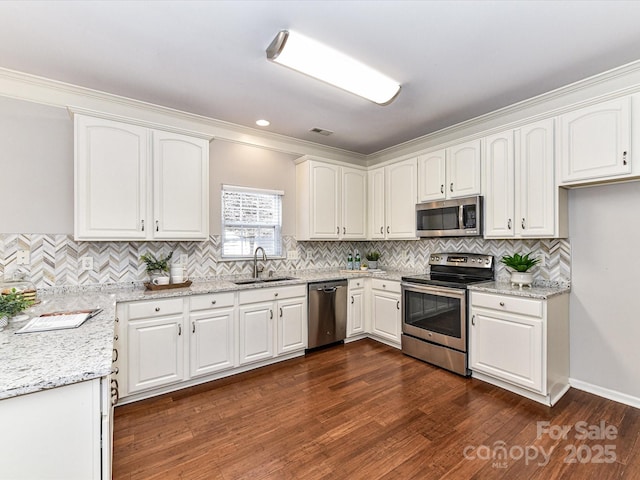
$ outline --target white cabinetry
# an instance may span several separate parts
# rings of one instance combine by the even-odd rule
[[[208,140],[111,120],[75,114],[75,239],[80,240],[183,240],[206,239],[208,235],[209,180],[208,176],[209,146]]]
[[[484,143],[483,191],[485,192],[485,238],[532,237],[566,237],[568,233],[567,220],[567,198],[566,191],[556,187],[554,179],[554,122],[552,118],[535,123],[486,137]]]
[[[365,213],[366,193],[366,170],[333,163],[324,160],[302,157],[302,161],[296,165],[297,216],[296,235],[298,240],[321,240],[362,239],[366,238],[366,217]]]
[[[418,157],[418,201],[423,202],[475,195],[480,194],[481,146],[480,140],[474,140],[422,155]]]
[[[415,239],[415,206],[417,202],[417,160],[413,158],[368,171],[369,193],[368,197],[369,219],[369,235],[371,239]]]
[[[361,335],[365,333],[365,283],[364,279],[351,279],[348,283],[348,301],[349,303],[347,315],[347,338]]]
[[[301,285],[292,286],[268,288],[239,292],[239,341],[240,365],[246,364],[268,359],[278,355],[304,350],[307,340],[306,285]]]
[[[372,301],[371,324],[371,334],[384,342],[399,348],[401,339],[401,287],[399,282],[379,279],[372,279],[371,283]]]
[[[3,446],[0,450],[0,478],[16,480],[27,479],[64,479],[75,480],[100,479],[111,480],[111,435],[110,431],[112,408],[109,396],[109,378],[105,377],[11,398],[0,400],[0,423],[2,427]]]
[[[236,295],[232,292],[197,295],[190,297],[189,319],[191,332],[189,345],[190,361],[190,376],[195,377],[233,368],[235,355],[235,341],[234,328],[235,313],[234,304]]]
[[[631,97],[624,97],[593,105],[561,115],[558,122],[559,137],[558,148],[560,160],[560,183],[567,185],[586,181],[603,180],[631,173]]]
[[[134,302],[126,305],[125,320],[127,324],[127,377],[126,388],[123,392],[123,396],[185,380],[184,363],[184,309],[182,298],[173,298]]]
[[[470,367],[474,376],[551,406],[568,390],[569,360],[569,340],[568,295],[557,295],[545,300],[473,291],[471,297]]]

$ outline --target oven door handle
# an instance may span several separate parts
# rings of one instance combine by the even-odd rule
[[[408,283],[402,283],[401,285],[405,291],[420,293],[434,294],[438,294],[446,296],[452,296],[458,298],[464,298],[466,293],[466,289],[461,289],[429,286],[425,286]]]

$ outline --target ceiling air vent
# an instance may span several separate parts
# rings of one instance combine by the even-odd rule
[[[310,129],[310,132],[319,134],[325,136],[329,136],[333,134],[335,132],[328,130],[319,128],[315,127],[315,128]]]

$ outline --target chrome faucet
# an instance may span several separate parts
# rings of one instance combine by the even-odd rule
[[[263,265],[259,267],[258,268],[257,261],[258,250],[262,250],[262,260],[264,261],[268,260],[265,252],[263,248],[259,246],[255,250],[253,263],[254,261],[253,270],[253,278],[256,279],[259,277],[259,273],[260,273],[264,270],[264,266]]]

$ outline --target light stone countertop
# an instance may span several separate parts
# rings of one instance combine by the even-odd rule
[[[244,285],[237,285],[230,279],[213,279],[193,283],[191,287],[150,291],[139,285],[128,284],[76,287],[63,287],[38,293],[41,303],[26,311],[30,318],[46,312],[79,310],[101,307],[104,311],[77,328],[51,331],[20,334],[14,333],[28,321],[12,322],[0,332],[0,357],[2,361],[0,372],[0,400],[12,397],[102,377],[111,374],[114,339],[115,305],[120,302],[262,288],[305,284],[309,282],[368,277],[400,281],[402,276],[420,272],[396,271],[380,272],[358,271],[348,272],[337,270],[287,272],[275,276],[292,276],[293,280]]]
[[[470,285],[468,288],[471,291],[483,292],[497,294],[524,297],[545,300],[552,296],[564,294],[570,292],[570,286],[561,284],[553,285],[545,285],[535,284],[531,287],[524,287],[514,286],[509,282],[497,282],[493,281]]]

